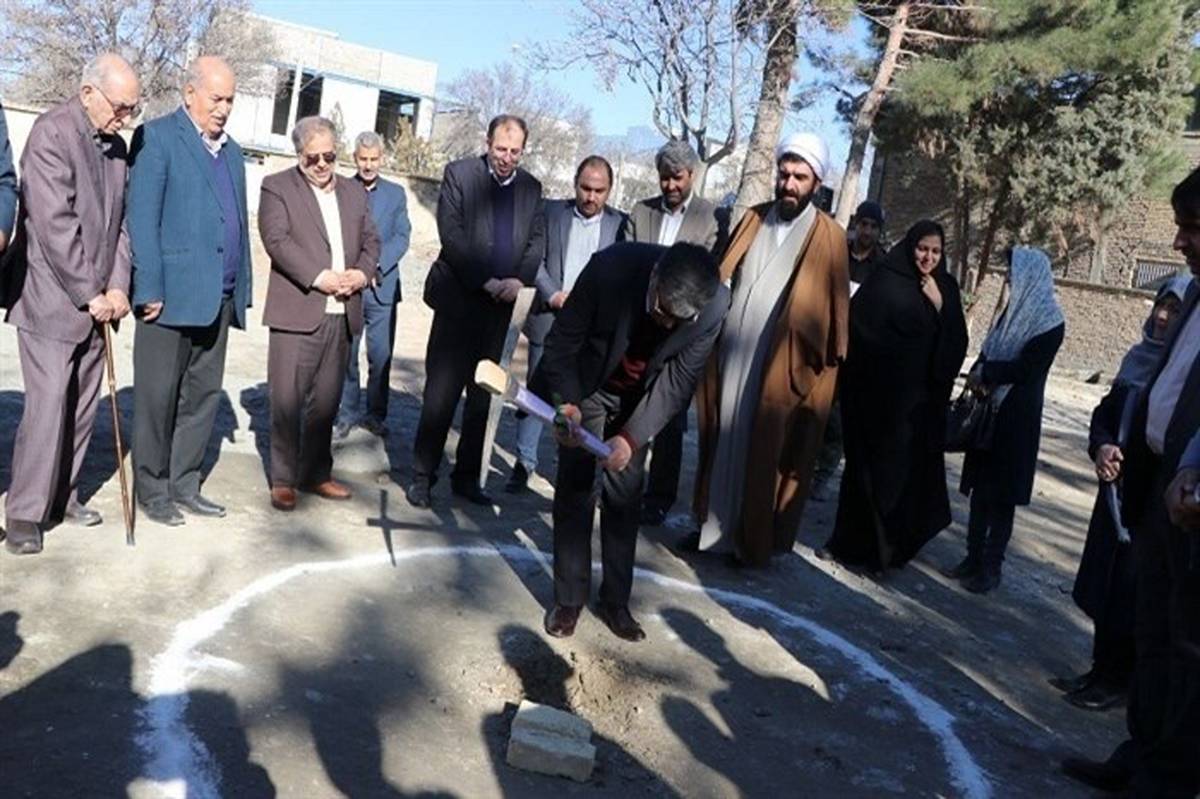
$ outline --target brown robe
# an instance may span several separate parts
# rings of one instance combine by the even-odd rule
[[[849,281],[847,244],[844,231],[826,213],[818,212],[788,287],[786,304],[777,320],[764,368],[753,432],[753,458],[748,460],[740,520],[734,532],[735,552],[744,563],[756,566],[767,565],[772,554],[792,550],[836,387],[838,365],[846,356],[848,337]],[[697,394],[699,429],[699,456],[693,505],[696,518],[703,522],[708,513],[708,491],[719,432],[719,405],[718,344],[709,360]],[[772,202],[749,209],[736,228],[721,264],[721,278],[732,278],[761,228]]]

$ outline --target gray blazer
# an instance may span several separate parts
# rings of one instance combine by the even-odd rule
[[[726,238],[725,225],[720,221],[716,206],[708,200],[693,195],[690,201],[675,241],[700,245],[716,253]],[[644,243],[657,244],[664,214],[661,196],[637,202],[631,214],[631,231],[630,240]]]
[[[113,288],[129,293],[130,275],[130,248],[123,222],[127,167],[127,148],[120,136],[103,137],[97,146],[95,132],[77,96],[41,114],[33,125],[21,158],[21,201],[17,235],[5,264],[4,294],[9,310],[7,319],[18,328],[50,339],[76,344],[86,339],[94,325],[86,306],[93,298]]]
[[[574,213],[575,204],[573,200],[553,200],[545,202],[546,238],[545,256],[538,269],[535,281],[537,292],[536,313],[531,313],[527,320],[524,332],[531,343],[542,343],[552,324],[555,313],[547,304],[552,296],[563,288],[564,264]],[[624,213],[606,205],[602,211],[598,251],[618,241],[624,241],[627,237],[629,219]]]

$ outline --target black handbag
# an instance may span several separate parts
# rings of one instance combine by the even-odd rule
[[[991,449],[995,424],[995,412],[989,397],[980,395],[965,387],[958,397],[952,401],[948,409],[944,450],[948,452],[986,451]]]

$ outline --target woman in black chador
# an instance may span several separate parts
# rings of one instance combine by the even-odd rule
[[[1122,465],[1132,407],[1154,374],[1163,353],[1167,329],[1179,314],[1191,276],[1173,278],[1162,286],[1143,329],[1143,339],[1126,353],[1110,390],[1093,411],[1089,433],[1088,452],[1094,462],[1100,485],[1073,591],[1074,601],[1094,621],[1093,665],[1089,671],[1073,678],[1053,678],[1051,683],[1065,692],[1066,701],[1086,710],[1106,710],[1124,701],[1134,664],[1134,576],[1132,552],[1127,537],[1120,534],[1117,521]]]
[[[948,401],[967,348],[967,332],[958,285],[945,268],[943,228],[933,221],[922,221],[914,225],[855,295],[851,303],[849,356],[843,370],[840,398],[846,459],[833,535],[819,555],[875,571],[902,566],[951,521],[943,451]]]

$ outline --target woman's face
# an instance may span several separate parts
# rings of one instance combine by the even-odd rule
[[[1172,294],[1167,294],[1155,304],[1152,314],[1153,324],[1151,336],[1156,340],[1163,340],[1166,335],[1167,329],[1171,323],[1178,315],[1181,309],[1180,299]]]
[[[941,238],[934,233],[923,237],[917,242],[914,253],[914,259],[919,273],[924,276],[930,274],[940,263],[943,245]]]

